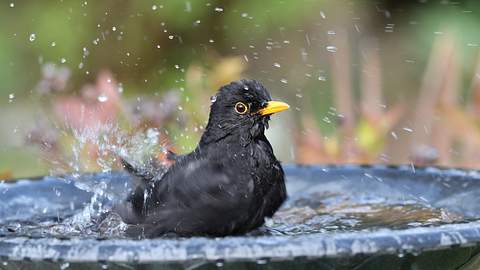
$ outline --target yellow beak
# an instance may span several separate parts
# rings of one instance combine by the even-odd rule
[[[267,106],[259,110],[258,113],[262,115],[269,115],[286,110],[290,107],[287,103],[279,101],[271,101],[267,103]]]

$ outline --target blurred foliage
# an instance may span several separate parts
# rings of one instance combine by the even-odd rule
[[[397,163],[422,162],[471,167],[480,164],[480,158],[473,154],[465,154],[464,148],[478,147],[476,137],[453,133],[440,138],[420,138],[426,128],[442,122],[443,128],[454,128],[470,134],[478,134],[475,94],[480,41],[480,3],[476,1],[354,1],[274,0],[188,1],[166,0],[140,1],[127,0],[87,1],[54,0],[42,1],[22,1],[11,0],[0,3],[0,141],[0,178],[26,176],[46,172],[46,166],[38,161],[44,140],[54,145],[55,140],[73,135],[65,131],[75,120],[65,123],[64,114],[86,105],[94,115],[101,115],[117,123],[130,133],[156,127],[161,131],[160,139],[176,150],[182,152],[190,150],[195,146],[208,115],[209,97],[221,85],[243,77],[257,79],[265,84],[274,97],[282,98],[292,105],[290,113],[274,117],[274,124],[287,132],[268,134],[282,160],[310,163],[321,162]],[[108,77],[118,95],[114,106],[107,110],[96,98],[106,87],[100,86],[102,70],[110,72]],[[56,155],[64,156],[69,153],[70,143],[62,143]],[[435,79],[448,86],[447,92],[434,84]],[[435,65],[448,65],[448,70],[435,69]],[[415,114],[421,106],[426,108],[421,115]],[[447,103],[442,96],[454,96]]]

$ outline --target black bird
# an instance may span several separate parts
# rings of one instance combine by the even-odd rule
[[[271,145],[264,134],[271,114],[290,108],[286,103],[272,100],[264,86],[255,80],[240,80],[221,87],[211,101],[211,109],[208,123],[199,143],[195,150],[189,154],[176,156],[171,152],[168,158],[174,163],[168,168],[156,165],[146,168],[136,168],[127,162],[123,163],[127,171],[139,178],[141,183],[123,206],[116,209],[125,222],[133,225],[130,231],[140,232],[146,237],[155,237],[170,233],[182,236],[202,235],[213,236],[222,236],[246,233],[262,225],[265,217],[271,217],[286,199],[286,192],[283,169],[274,154]]]

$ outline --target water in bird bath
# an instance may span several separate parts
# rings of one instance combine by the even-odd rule
[[[421,203],[413,200],[409,201],[394,201],[380,196],[365,198],[353,198],[348,194],[324,192],[325,193],[313,193],[298,199],[289,201],[268,224],[267,229],[281,234],[298,235],[313,233],[371,231],[386,229],[403,229],[426,226],[432,226],[450,223],[461,222],[465,220],[463,215],[447,209]]]
[[[16,236],[66,238],[117,238],[124,239],[129,237],[124,232],[127,227],[116,214],[107,213],[114,203],[121,201],[132,187],[129,177],[125,174],[108,172],[100,174],[74,175],[61,179],[52,177],[36,182],[20,181],[14,184],[5,183],[0,186],[1,199],[0,212],[0,233],[4,236]],[[255,236],[264,235],[300,235],[320,233],[367,232],[389,229],[397,230],[411,228],[436,226],[441,224],[462,223],[473,218],[453,209],[429,203],[423,199],[417,199],[411,194],[405,194],[400,198],[394,194],[384,193],[385,185],[376,180],[369,180],[379,187],[377,193],[372,189],[368,194],[354,189],[346,188],[345,181],[340,181],[334,189],[331,182],[322,184],[322,179],[308,179],[318,184],[310,187],[314,192],[294,191],[303,181],[296,182],[293,176],[287,184],[291,197],[272,219],[267,220],[266,226],[250,234]],[[100,215],[104,221],[98,222]]]

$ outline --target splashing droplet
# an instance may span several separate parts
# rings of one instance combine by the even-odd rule
[[[326,50],[329,52],[330,52],[334,53],[337,52],[337,47],[329,45],[330,46],[326,46]]]
[[[215,103],[217,98],[215,94],[214,96],[211,97],[210,100],[212,104]]]
[[[326,16],[324,12],[322,11],[320,11],[320,15],[322,19],[326,19]]]
[[[104,102],[108,101],[108,97],[105,95],[103,94],[97,97],[97,99],[98,101],[103,103]]]

